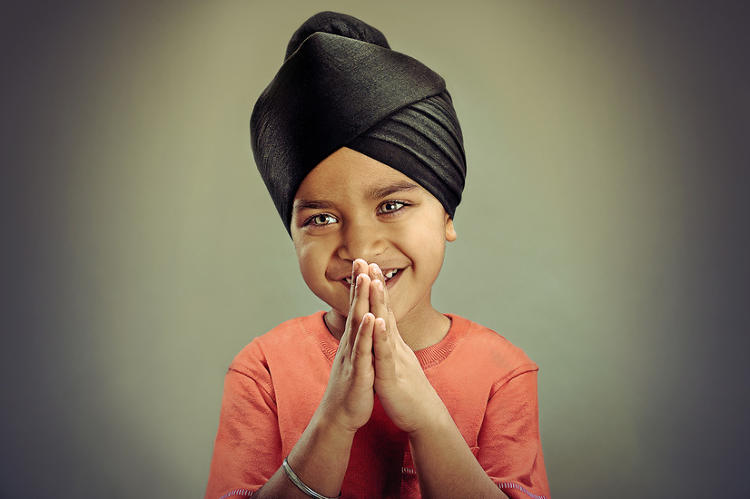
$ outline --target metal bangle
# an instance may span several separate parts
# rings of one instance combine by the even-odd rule
[[[290,466],[286,457],[282,463],[282,467],[290,480],[296,487],[307,495],[314,498],[319,499],[337,499],[341,497],[341,493],[335,497],[329,497],[318,493],[305,484],[294,472]]]

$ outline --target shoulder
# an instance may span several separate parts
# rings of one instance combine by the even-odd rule
[[[319,346],[321,336],[319,323],[323,325],[322,312],[318,312],[308,316],[298,317],[287,320],[265,333],[255,338],[236,355],[230,364],[229,369],[254,377],[268,373],[271,364],[286,360],[292,362],[298,358],[298,353],[302,351],[309,351],[311,346]]]
[[[495,378],[508,378],[521,373],[539,370],[538,365],[528,357],[524,350],[512,343],[501,334],[485,326],[455,314],[447,314],[454,322],[458,332],[457,342],[453,356],[460,358],[462,361],[471,363],[492,371]]]

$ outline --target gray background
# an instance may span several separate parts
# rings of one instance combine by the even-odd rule
[[[468,186],[455,220],[459,239],[451,245],[434,293],[436,306],[493,327],[540,364],[541,429],[549,479],[554,497],[736,497],[748,495],[748,336],[748,154],[749,118],[747,10],[742,2],[464,2],[227,1],[223,2],[5,2],[3,8],[3,234],[2,456],[0,497],[201,497],[204,490],[218,418],[224,371],[232,358],[247,342],[285,319],[323,308],[301,280],[292,246],[251,159],[247,130],[251,105],[279,67],[289,36],[304,19],[321,9],[352,13],[382,30],[394,48],[418,58],[445,77],[463,127],[468,159]]]

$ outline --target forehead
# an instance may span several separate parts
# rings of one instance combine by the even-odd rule
[[[392,192],[404,190],[426,191],[413,180],[399,171],[368,156],[348,148],[343,147],[333,153],[316,166],[304,179],[295,196],[295,202],[302,200],[329,199],[339,197],[355,196],[359,197],[363,196],[375,198],[382,197]]]

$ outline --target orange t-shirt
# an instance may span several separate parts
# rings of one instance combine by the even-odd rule
[[[289,320],[251,342],[233,360],[226,375],[220,419],[206,493],[206,499],[249,497],[274,474],[306,428],[325,391],[338,342],[326,328],[322,312]],[[446,314],[452,321],[449,331],[439,343],[415,352],[427,377],[445,404],[462,435],[487,474],[510,498],[549,498],[549,491],[538,425],[537,378],[538,366],[520,349],[492,330],[453,314]],[[377,400],[370,421],[355,434],[347,470],[342,487],[342,497],[419,497],[419,487],[406,436],[391,423]]]

